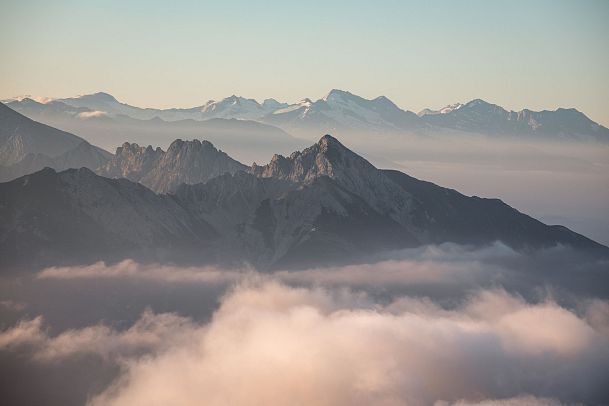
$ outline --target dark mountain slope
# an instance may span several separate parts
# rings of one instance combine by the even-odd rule
[[[179,186],[174,194],[158,195],[141,185],[125,179],[107,179],[84,169],[57,173],[49,169],[0,185],[0,249],[3,265],[31,263],[85,262],[98,259],[143,258],[150,261],[170,261],[184,263],[218,263],[229,266],[251,263],[260,269],[296,268],[362,261],[369,255],[387,250],[448,242],[478,246],[501,241],[514,249],[529,253],[539,249],[560,245],[570,246],[582,252],[609,257],[609,249],[564,227],[546,225],[512,208],[499,200],[465,196],[455,191],[413,178],[397,171],[380,170],[327,134],[317,144],[287,157],[277,156],[266,166],[252,166],[247,172],[225,173],[199,184]],[[134,171],[146,166],[145,160],[139,160],[130,168]],[[156,152],[150,148],[137,151],[155,156]],[[171,172],[166,172],[168,179],[173,179]]]
[[[30,119],[22,115],[1,103],[0,104],[0,165],[7,166],[17,163],[27,155],[31,153],[36,154],[43,154],[51,158],[55,158],[79,146],[85,140],[77,136],[37,122]],[[105,151],[95,147],[100,154],[110,155]]]
[[[214,238],[216,234],[210,226],[191,216],[170,197],[156,194],[143,186],[124,179],[114,180],[101,177],[84,168],[76,170],[72,169],[58,173],[49,168],[0,185],[0,248],[1,268],[8,268],[16,266],[90,262],[98,260],[114,260],[130,257],[152,261],[176,259],[182,254],[195,251],[200,255],[207,241]]]

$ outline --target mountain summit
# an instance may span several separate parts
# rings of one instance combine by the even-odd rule
[[[294,130],[308,130],[323,131],[327,130],[350,131],[359,131],[390,132],[412,130],[420,128],[425,125],[415,113],[402,110],[384,96],[369,100],[343,90],[333,89],[324,97],[314,102],[307,100],[276,111],[264,117],[264,121]]]
[[[193,184],[203,182],[225,173],[233,173],[239,170],[245,170],[246,166],[233,159],[223,152],[216,149],[210,142],[197,140],[185,141],[178,139],[171,143],[166,152],[158,148],[154,149],[150,146],[142,147],[136,144],[125,143],[118,148],[113,159],[97,171],[101,175],[111,177],[124,177],[143,184],[159,194],[173,191],[182,183]]]

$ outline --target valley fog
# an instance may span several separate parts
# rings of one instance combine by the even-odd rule
[[[0,287],[0,353],[3,377],[2,390],[10,404],[43,403],[47,405],[112,404],[162,404],[178,398],[180,404],[249,404],[253,402],[286,403],[298,391],[297,404],[454,404],[500,404],[555,405],[576,402],[593,403],[605,400],[607,377],[602,371],[609,367],[609,297],[606,261],[585,259],[567,248],[555,248],[530,256],[522,255],[499,243],[479,249],[451,244],[388,252],[372,257],[362,265],[259,273],[250,268],[232,269],[143,264],[128,260],[113,264],[100,263],[73,267],[51,267],[20,276],[3,277]],[[434,375],[434,386],[421,386],[416,379]],[[546,374],[562,364],[561,373]],[[501,383],[487,377],[501,375]],[[460,380],[450,378],[459,370]]]

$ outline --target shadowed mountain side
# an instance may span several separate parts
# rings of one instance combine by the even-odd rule
[[[76,148],[86,140],[71,134],[32,120],[0,103],[0,166],[10,166],[16,164],[29,154],[43,154],[50,158],[55,158]],[[98,155],[110,155],[106,152],[96,147],[92,147]]]
[[[517,250],[528,251],[560,244],[586,250],[596,251],[600,253],[609,254],[608,248],[562,226],[556,225],[546,225],[535,219],[520,212],[498,199],[481,198],[476,196],[468,197],[454,190],[440,187],[430,182],[422,181],[395,170],[382,170],[386,175],[414,196],[413,200],[414,206],[411,212],[412,224],[428,237],[427,243],[457,242],[463,244],[479,245],[498,240]]]
[[[58,173],[49,168],[0,185],[0,266],[4,269],[18,268],[29,265],[55,265],[73,263],[85,263],[100,260],[116,260],[128,257],[148,261],[171,261],[196,251],[199,262],[204,260],[204,249],[206,241],[214,238],[215,233],[210,226],[192,217],[169,196],[157,195],[143,186],[124,179],[113,180],[101,177],[86,169],[72,169]]]
[[[0,242],[3,261],[16,264],[51,261],[76,262],[96,259],[145,258],[150,261],[169,261],[192,264],[213,262],[228,266],[250,263],[260,269],[297,268],[364,261],[366,256],[386,250],[447,242],[476,246],[487,245],[500,241],[521,252],[532,253],[538,249],[561,245],[570,246],[580,251],[608,257],[609,249],[564,227],[546,225],[517,211],[499,200],[465,196],[455,191],[413,178],[397,171],[380,170],[327,134],[317,144],[287,157],[277,156],[266,166],[253,166],[246,172],[227,173],[195,185],[181,184],[173,195],[157,195],[145,187],[125,179],[113,180],[101,177],[85,169],[57,173],[49,169],[0,185]]]
[[[352,259],[381,250],[418,245],[416,239],[405,229],[387,215],[379,213],[363,199],[326,176],[320,176],[305,184],[294,183],[287,180],[272,178],[261,178],[240,172],[233,175],[225,175],[199,185],[181,185],[176,194],[176,200],[188,210],[202,220],[211,224],[219,231],[223,238],[217,247],[225,255],[238,253],[242,259],[263,268],[276,268],[281,267],[298,268],[304,266],[344,262],[347,256]]]
[[[46,167],[60,171],[71,168],[79,168],[83,167],[94,170],[106,164],[112,155],[103,150],[95,147],[84,140],[74,148],[54,158],[41,153],[30,153],[18,162],[9,166],[0,166],[0,182],[4,182],[29,174],[36,172]]]

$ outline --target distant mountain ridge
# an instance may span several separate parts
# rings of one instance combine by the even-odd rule
[[[299,268],[365,260],[367,255],[386,250],[447,242],[477,246],[502,241],[510,247],[527,252],[560,244],[608,257],[609,249],[564,227],[546,225],[512,208],[499,200],[465,196],[455,191],[413,178],[397,171],[380,170],[327,134],[310,147],[285,157],[277,155],[267,164],[223,173],[196,184],[181,183],[171,194],[158,194],[127,179],[107,179],[84,169],[57,172],[47,169],[0,185],[0,257],[5,267],[38,266],[57,260],[74,263],[127,258],[195,264],[210,263],[233,266],[249,262],[260,269]],[[138,159],[129,161],[129,172],[141,175],[152,173],[167,152],[125,144],[124,149],[134,150]],[[216,157],[222,154],[205,143],[176,141],[175,150],[199,152],[205,149]],[[157,175],[167,175],[160,185],[176,184],[174,172],[162,170]]]
[[[72,98],[48,100],[33,108],[34,100],[26,98],[18,100],[6,100],[7,104],[18,111],[37,119],[61,109],[60,105],[69,106],[74,115],[85,117],[98,115],[125,116],[141,120],[159,118],[166,121],[177,121],[187,119],[201,121],[217,118],[227,119],[252,120],[279,127],[289,132],[299,134],[303,132],[339,132],[344,135],[350,132],[389,133],[412,132],[441,132],[447,130],[499,136],[546,137],[568,140],[582,140],[586,139],[609,142],[609,129],[593,121],[577,110],[561,108],[554,111],[532,111],[528,109],[509,111],[499,106],[477,99],[464,104],[456,103],[439,110],[425,109],[417,114],[400,108],[383,95],[369,100],[343,90],[333,89],[324,97],[315,101],[305,99],[298,103],[290,104],[268,99],[262,103],[234,95],[219,101],[210,101],[200,106],[183,109],[155,109],[134,107],[118,101],[112,96],[104,92]]]
[[[0,103],[0,165],[11,165],[18,162],[30,153],[37,154],[41,153],[51,158],[57,157],[76,147],[86,141],[77,136],[45,125],[32,120],[4,105]],[[105,151],[98,149],[102,155]]]
[[[123,177],[142,184],[158,193],[173,192],[181,183],[194,184],[204,182],[225,173],[233,173],[248,168],[230,157],[225,153],[216,149],[210,142],[197,140],[189,141],[175,140],[165,152],[161,148],[141,147],[136,144],[125,143],[120,147],[118,147],[115,156],[106,164],[98,169],[97,173],[103,176],[117,178]]]
[[[464,131],[486,134],[507,135],[515,134],[528,135],[553,136],[557,138],[590,137],[600,140],[609,141],[609,129],[594,122],[577,110],[560,108],[554,111],[543,110],[538,112],[525,109],[517,112],[513,111],[508,111],[499,106],[477,99],[467,103],[448,106],[436,113],[422,112],[421,118],[431,125]]]
[[[80,137],[48,126],[32,120],[2,104],[0,108],[0,181],[4,181],[40,170],[46,166],[59,170],[75,167],[86,167],[93,169],[106,163],[112,155],[106,151],[92,145]]]
[[[369,129],[398,131],[403,130],[413,130],[425,126],[415,113],[402,110],[387,98],[383,96],[370,100],[365,99],[349,92],[333,89],[323,98],[314,102],[307,99],[300,103],[278,110],[262,119],[267,122],[290,128],[304,128],[318,131],[353,130],[365,130]]]
[[[33,102],[51,106],[59,106],[64,105],[90,112],[101,112],[113,116],[124,115],[135,119],[144,120],[159,118],[165,121],[176,121],[190,119],[199,121],[214,118],[220,118],[229,119],[234,118],[247,120],[260,118],[277,109],[287,107],[287,103],[280,103],[273,99],[266,99],[262,104],[253,99],[248,99],[233,95],[218,101],[210,100],[203,105],[190,108],[178,108],[160,109],[135,107],[118,101],[114,96],[104,92],[91,94],[68,98],[52,99],[41,99],[44,103],[28,97],[5,100],[9,107]]]
[[[84,141],[74,148],[54,158],[41,153],[30,153],[18,162],[12,165],[6,166],[0,166],[0,182],[11,180],[22,176],[36,172],[46,167],[61,171],[71,168],[80,168],[84,167],[93,170],[103,166],[107,163],[112,155],[91,145],[88,142]]]
[[[158,110],[140,109],[133,115],[133,108],[114,101],[110,102],[110,108],[104,107],[108,100],[115,100],[112,96],[95,94],[95,103],[89,103],[90,98],[78,99],[78,103],[72,101],[68,104],[60,100],[54,100],[43,103],[27,98],[7,103],[9,107],[34,120],[81,135],[94,144],[113,150],[126,141],[143,145],[152,145],[166,148],[175,138],[188,139],[205,139],[222,146],[230,152],[242,151],[241,158],[250,162],[255,161],[268,160],[274,151],[289,151],[305,146],[302,142],[275,126],[252,120],[232,118],[231,109],[237,109],[238,105],[229,103],[222,106],[214,104],[217,108],[205,118],[199,113],[195,116],[179,114],[172,110],[168,110],[159,119]],[[274,105],[272,101],[267,100],[266,105]],[[81,107],[87,103],[92,107]]]

